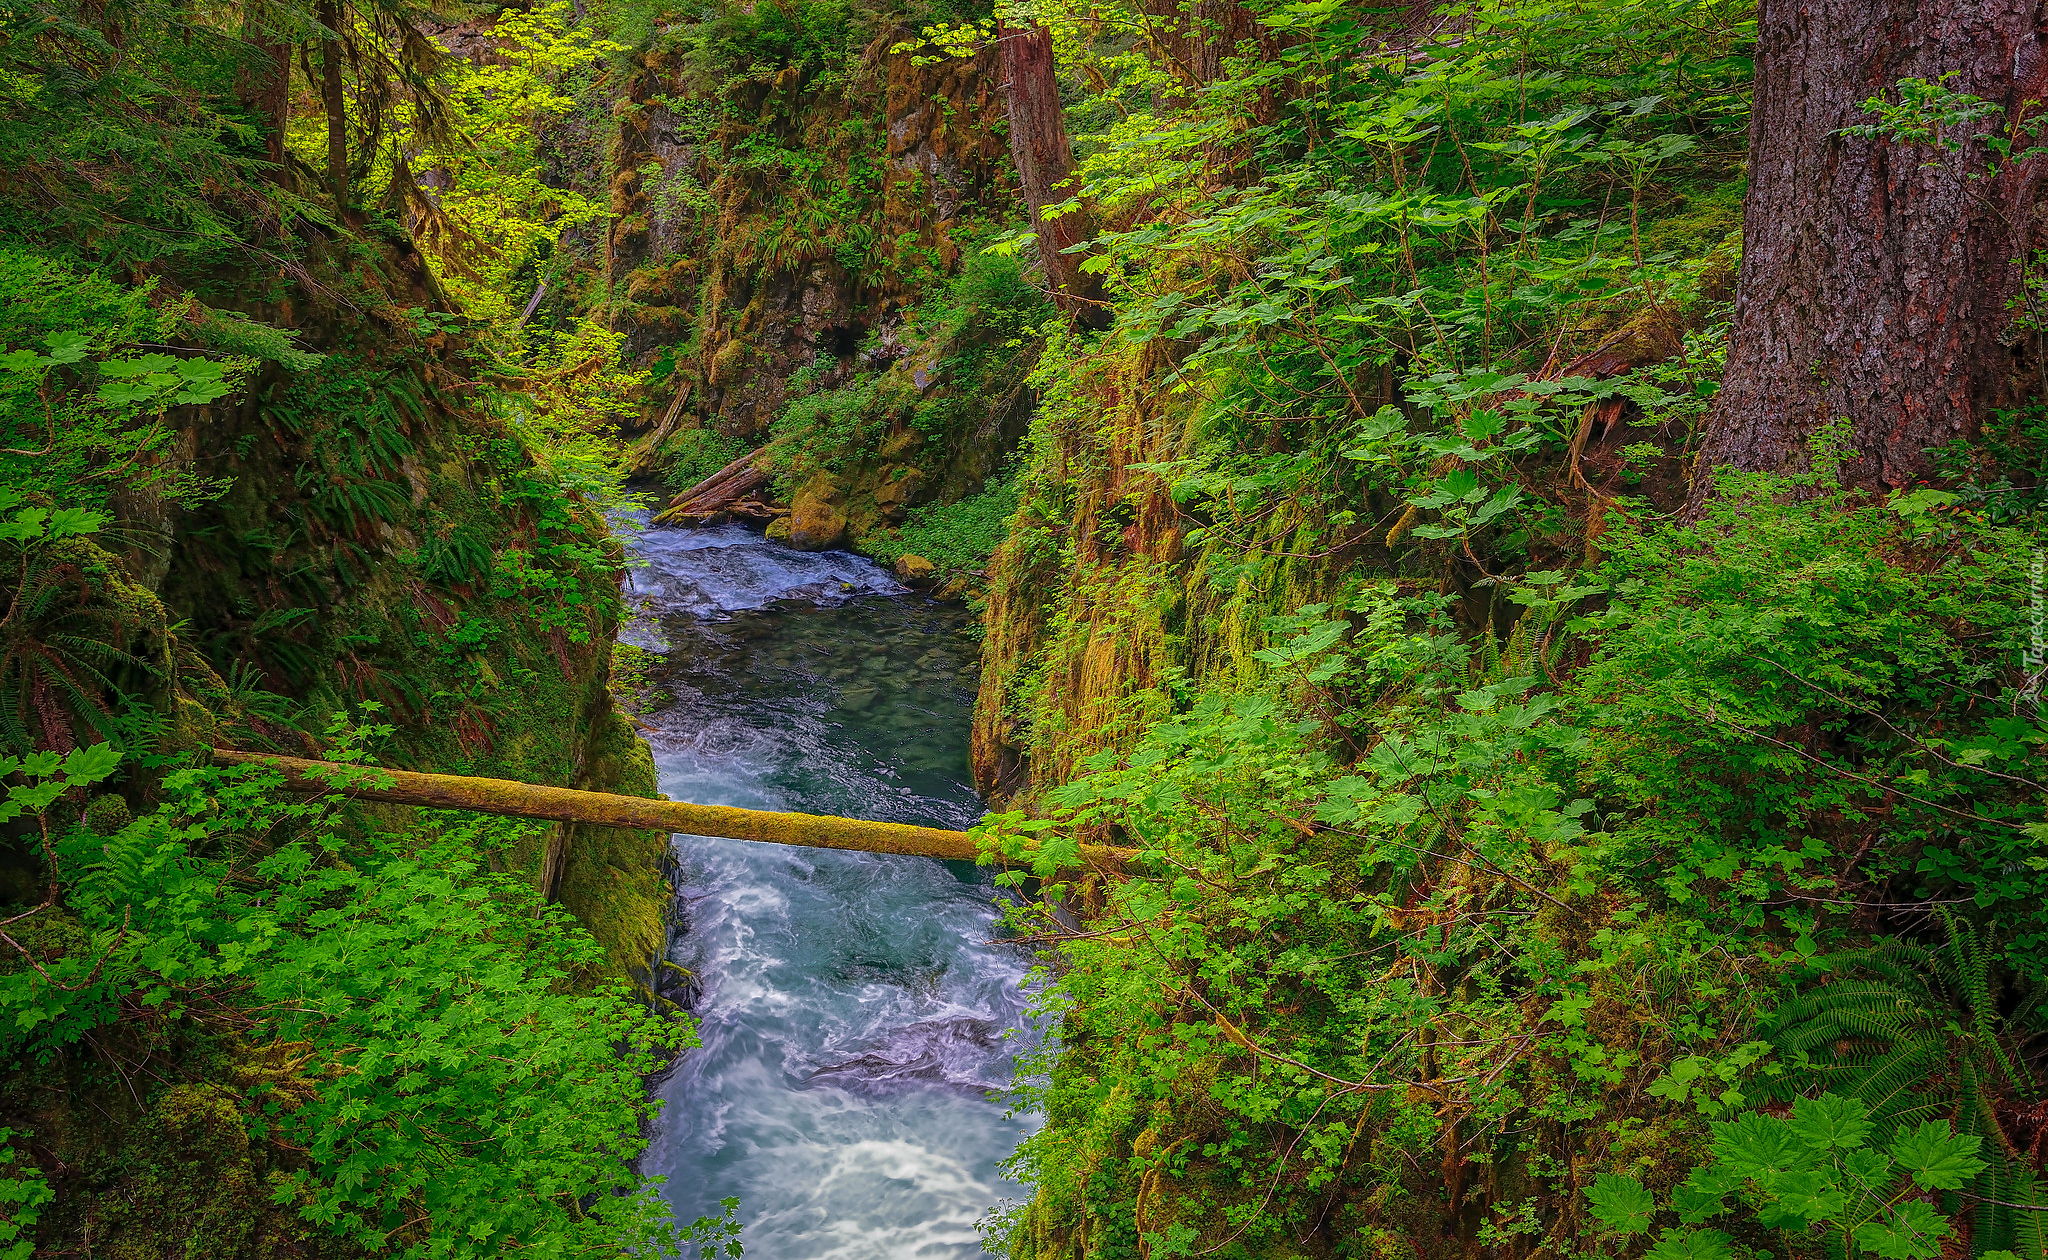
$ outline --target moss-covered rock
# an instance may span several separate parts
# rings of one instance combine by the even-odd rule
[[[839,546],[845,541],[847,533],[847,516],[842,506],[846,495],[843,489],[831,476],[820,473],[795,494],[789,518],[788,543],[801,550],[824,550]]]

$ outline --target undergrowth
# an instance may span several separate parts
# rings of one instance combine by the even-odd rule
[[[1019,499],[1014,474],[991,479],[978,493],[952,503],[934,504],[912,509],[903,525],[891,533],[878,532],[863,540],[863,550],[890,565],[905,554],[925,557],[946,575],[978,576],[1003,540]]]
[[[1202,75],[1172,42],[1125,46],[1120,21],[1198,42],[1203,32],[1111,4],[1040,16],[1052,32],[1080,162],[1068,209],[1099,225],[1083,249],[1116,315],[1101,335],[1055,328],[1031,379],[1041,398],[1007,536],[993,559],[975,753],[980,780],[1012,797],[982,833],[1003,880],[1052,897],[1012,910],[1014,934],[1042,951],[1035,985],[1046,1050],[1021,1071],[1017,1102],[1046,1116],[1010,1167],[1034,1197],[988,1220],[988,1246],[1024,1260],[1190,1257],[1653,1256],[1657,1259],[2040,1254],[2041,942],[2044,712],[2027,656],[2038,423],[2016,411],[1949,456],[1956,485],[1880,495],[1843,491],[1839,431],[1778,479],[1718,474],[1715,500],[1689,505],[1687,477],[1727,359],[1755,28],[1750,6],[1541,2],[1445,6],[1435,27],[1350,9],[1252,5]],[[926,32],[948,55],[985,46],[985,28]],[[1090,842],[1134,851],[1118,872],[1082,859]]]

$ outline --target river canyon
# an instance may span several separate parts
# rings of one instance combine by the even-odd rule
[[[679,903],[669,962],[687,973],[703,1040],[657,1088],[665,1105],[644,1164],[685,1222],[738,1197],[750,1254],[797,1260],[969,1257],[980,1251],[975,1221],[1000,1199],[1023,1196],[997,1169],[1029,1125],[994,1097],[1009,1086],[1024,1019],[1025,952],[996,938],[995,890],[986,873],[966,864],[679,836],[673,840]],[[649,529],[634,535],[630,590],[637,612],[621,637],[660,656],[647,723],[661,790],[677,800],[966,828],[982,811],[966,770],[966,737],[976,671],[976,627],[964,609],[908,591],[872,562],[845,552],[795,552],[736,524],[697,530]]]

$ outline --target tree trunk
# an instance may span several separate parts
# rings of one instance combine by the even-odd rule
[[[1725,383],[1711,413],[1693,493],[1694,511],[1705,500],[1714,467],[1791,473],[1808,467],[1808,442],[1822,426],[1844,417],[1854,426],[1842,484],[1879,490],[1925,480],[1934,472],[1926,449],[1978,433],[1989,410],[2013,400],[2016,372],[2009,301],[2018,293],[2041,163],[2031,160],[1992,178],[1978,178],[1992,156],[1974,134],[2007,127],[2030,98],[2048,97],[2039,0],[1764,0],[1761,14],[1742,258]],[[1842,128],[1875,122],[1860,106],[1907,76],[1932,80],[1959,70],[1948,86],[2004,106],[2005,113],[1969,126],[1960,150],[1838,135]]]
[[[266,157],[273,167],[271,179],[282,187],[292,188],[294,180],[286,149],[286,134],[289,122],[291,55],[290,47],[282,43],[258,45],[268,61],[267,76],[261,84],[253,101],[256,110],[269,126],[266,142]]]
[[[1043,210],[1075,196],[1075,188],[1059,188],[1073,173],[1072,151],[1062,115],[1050,31],[1042,27],[1002,28],[999,39],[1007,82],[1009,144],[1037,239],[1037,249],[1060,308],[1091,328],[1107,327],[1110,312],[1101,302],[1100,277],[1081,269],[1085,254],[1064,252],[1093,236],[1092,217],[1085,207],[1048,219]]]
[[[282,187],[291,188],[292,182],[285,144],[290,98],[291,45],[282,41],[270,27],[275,18],[266,8],[253,4],[244,8],[242,39],[258,52],[256,62],[238,77],[237,94],[247,110],[265,127],[266,160],[272,165],[271,180]]]
[[[349,190],[346,104],[343,86],[342,65],[343,51],[341,37],[343,14],[341,0],[320,0],[317,12],[319,23],[328,30],[322,41],[322,74],[321,97],[327,121],[328,142],[327,165],[328,181],[339,213],[345,217],[348,212]]]
[[[261,766],[283,772],[289,790],[309,796],[335,795],[371,801],[620,828],[664,831],[802,846],[975,861],[978,847],[967,833],[901,824],[692,804],[491,779],[361,767],[275,755],[214,748],[212,758],[221,764]],[[1129,850],[1083,844],[1082,857],[1111,866],[1130,856]],[[333,786],[337,775],[376,776],[380,786]]]
[[[1240,42],[1263,33],[1251,11],[1239,0],[1141,0],[1140,7],[1148,19],[1148,41],[1182,82],[1183,90],[1192,91],[1220,79],[1224,59],[1237,49]]]

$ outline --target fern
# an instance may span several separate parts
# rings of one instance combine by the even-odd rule
[[[1895,939],[1835,956],[1833,970],[1843,978],[1800,994],[1777,1010],[1773,1041],[1782,1057],[1811,1065],[1828,1092],[1857,1099],[1868,1107],[1882,1139],[1934,1119],[1952,1119],[1957,1133],[1980,1137],[1987,1166],[1968,1186],[1977,1219],[1970,1239],[1974,1255],[2004,1248],[2035,1260],[2048,1260],[2048,1202],[2025,1158],[1997,1120],[2000,1098],[2035,1099],[2039,1089],[2020,1052],[2039,1034],[2033,1020],[2039,998],[2030,992],[2008,1013],[2002,1010],[1992,947],[1979,927],[1942,911],[1946,941],[1932,950]]]
[[[362,535],[367,525],[373,522],[396,523],[407,497],[401,484],[388,481],[329,481],[311,488],[310,505],[315,516],[337,534]],[[302,475],[302,488],[306,480]]]
[[[414,372],[402,368],[375,374],[362,373],[359,366],[341,356],[329,356],[318,370],[293,376],[291,393],[265,400],[264,416],[286,432],[304,441],[310,455],[300,476],[303,489],[307,472],[320,476],[344,475],[371,480],[383,474],[395,474],[413,452],[412,427],[426,416],[425,386]]]
[[[423,545],[421,558],[423,575],[428,581],[447,586],[463,585],[487,578],[492,572],[494,563],[492,549],[472,528],[457,526],[444,535],[428,537]]]
[[[227,697],[234,706],[259,718],[281,724],[290,724],[299,708],[289,698],[267,689],[266,671],[255,662],[245,658],[232,661],[226,675]]]
[[[115,703],[121,695],[162,677],[162,670],[121,646],[132,628],[99,587],[104,579],[56,548],[33,544],[9,546],[14,589],[4,595],[8,611],[0,622],[0,741],[19,753],[38,746],[65,749],[75,745],[79,723],[110,740],[119,734]]]

